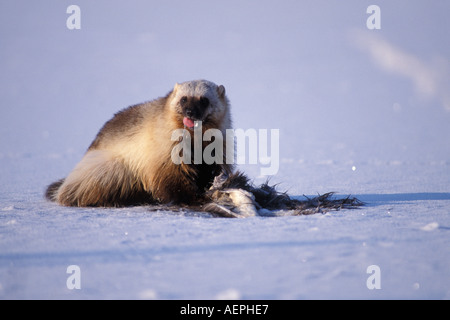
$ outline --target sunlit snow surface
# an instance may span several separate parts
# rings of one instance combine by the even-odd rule
[[[81,30],[66,29],[67,7],[73,3],[15,1],[0,3],[0,298],[86,299],[95,298],[165,299],[270,299],[353,298],[450,299],[450,60],[448,1],[376,1],[381,10],[381,30],[368,30],[366,26],[368,1],[282,1],[173,2],[153,5],[146,1],[123,2],[99,1],[75,1],[81,9]],[[67,175],[81,157],[103,123],[121,108],[167,94],[176,82],[204,78],[225,86],[232,105],[235,128],[280,129],[279,173],[269,180],[296,198],[333,191],[357,197],[367,205],[359,209],[292,217],[231,219],[215,218],[205,213],[152,211],[145,207],[115,209],[67,208],[45,201],[42,194],[48,184]],[[67,289],[67,266],[79,265],[81,289]],[[368,289],[368,266],[379,266],[379,289]],[[260,165],[240,165],[258,185],[268,177],[260,177]]]

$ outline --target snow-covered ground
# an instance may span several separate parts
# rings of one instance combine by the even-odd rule
[[[0,298],[88,299],[92,298],[167,299],[274,299],[349,298],[450,299],[450,57],[448,1],[352,1],[173,1],[169,3],[92,1],[15,1],[0,4]],[[204,78],[225,86],[231,101],[235,128],[280,129],[280,165],[278,174],[269,178],[296,198],[332,191],[345,195],[352,194],[367,203],[359,209],[293,217],[231,219],[213,218],[205,213],[153,212],[144,207],[114,209],[92,208],[64,208],[42,198],[46,185],[67,175],[83,154],[102,124],[121,108],[166,94],[176,82]],[[73,3],[81,8],[81,30],[68,30],[66,8]],[[381,30],[368,30],[366,8],[373,3],[381,8]],[[266,180],[260,174],[260,165],[241,165],[257,184]],[[81,289],[68,289],[67,280],[80,280]],[[80,273],[66,273],[71,265],[78,265]]]

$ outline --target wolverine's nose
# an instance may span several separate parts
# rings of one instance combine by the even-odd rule
[[[206,111],[206,110],[209,105],[209,99],[202,97],[197,99],[195,98],[191,98],[183,97],[180,102],[183,111],[183,115],[191,119],[196,120],[202,120]]]
[[[185,117],[186,117],[193,120],[202,120],[203,118],[203,114],[204,112],[195,107],[187,107],[189,108],[185,108],[183,113]]]
[[[186,109],[185,111],[185,115],[190,118],[193,118],[194,115],[194,111],[191,109]]]
[[[202,120],[202,113],[194,107],[192,106],[184,106],[182,110],[182,115],[185,117],[190,119],[194,121],[197,120]]]

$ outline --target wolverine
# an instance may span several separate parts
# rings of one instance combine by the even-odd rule
[[[232,126],[230,104],[223,85],[217,85],[207,80],[196,80],[177,84],[167,95],[148,102],[131,106],[117,113],[102,127],[81,160],[67,177],[49,185],[45,194],[46,198],[65,206],[92,207],[118,207],[140,205],[151,205],[155,208],[174,210],[184,208],[211,213],[216,216],[225,217],[273,216],[288,215],[301,215],[360,206],[362,203],[357,198],[331,199],[333,193],[329,193],[302,201],[290,197],[285,193],[279,192],[266,183],[256,188],[242,172],[234,172],[233,161],[227,158],[229,148],[234,149],[234,140],[227,143],[227,139],[206,141],[195,139],[183,139],[184,135],[202,134],[211,129],[218,130],[223,138]],[[223,157],[222,161],[198,161],[195,157],[196,152],[206,150],[213,143],[223,148],[213,158]],[[173,155],[183,152],[183,158],[188,161],[173,161]],[[181,131],[183,135],[173,140],[174,133]],[[185,148],[180,148],[180,139],[183,140]]]
[[[225,131],[231,127],[230,105],[223,86],[204,80],[198,80],[178,84],[165,96],[152,101],[132,106],[119,112],[103,126],[81,160],[67,177],[50,185],[45,193],[47,198],[65,206],[101,206],[105,207],[134,205],[150,203],[177,203],[192,204],[198,202],[204,192],[212,185],[214,178],[222,173],[231,174],[233,165],[223,161],[219,164],[191,163],[174,164],[171,160],[171,153],[178,141],[170,140],[175,129],[183,129],[193,132],[195,124],[201,121],[203,131],[213,128],[220,130],[225,136]],[[226,155],[226,141],[223,141],[223,148]]]

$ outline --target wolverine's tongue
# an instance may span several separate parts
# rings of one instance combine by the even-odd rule
[[[194,126],[194,122],[193,120],[186,117],[183,118],[183,123],[186,127],[193,128]]]

